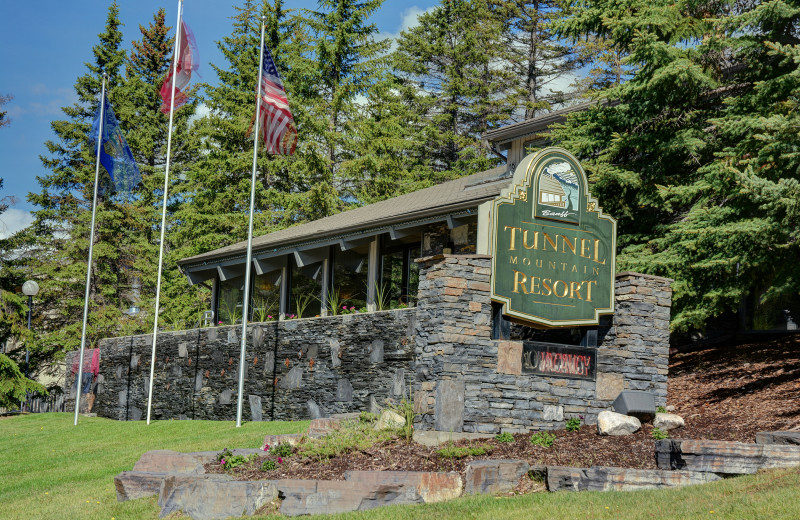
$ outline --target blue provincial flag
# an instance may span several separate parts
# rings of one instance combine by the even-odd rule
[[[141,175],[128,145],[122,133],[108,98],[104,98],[103,126],[102,130],[100,156],[100,164],[108,174],[117,194],[130,194],[141,181]],[[101,106],[98,105],[91,131],[92,141],[96,143],[100,128]],[[103,182],[100,187],[102,190]]]

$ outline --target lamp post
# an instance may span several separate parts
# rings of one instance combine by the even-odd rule
[[[28,296],[28,305],[27,322],[28,330],[31,331],[32,303],[33,296],[37,295],[39,291],[38,283],[32,280],[29,280],[23,283],[22,290],[24,295]],[[25,377],[27,380],[29,373],[29,351],[27,342],[26,341],[25,358]],[[28,394],[26,391],[26,405],[27,407]]]

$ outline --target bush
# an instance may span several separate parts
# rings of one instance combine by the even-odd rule
[[[512,434],[508,432],[504,432],[495,436],[495,440],[498,442],[503,443],[513,443],[515,439],[514,438]]]
[[[464,458],[468,456],[481,456],[491,451],[491,447],[486,445],[459,447],[449,444],[448,445],[438,450],[437,453],[440,457],[448,459],[457,459]]]
[[[565,425],[565,429],[570,432],[574,432],[579,430],[581,426],[581,418],[577,417],[572,417],[567,420]]]
[[[654,427],[651,433],[652,438],[655,440],[661,440],[669,438],[669,436],[667,432],[660,429],[661,428]]]
[[[298,444],[297,455],[323,461],[356,450],[365,450],[377,443],[384,442],[397,436],[389,430],[376,431],[372,425],[357,420],[355,421],[342,421],[340,429],[335,430],[321,438],[308,440],[309,442]]]
[[[258,458],[258,454],[252,454],[247,456],[239,455],[235,455],[226,448],[217,456],[217,460],[223,468],[226,471],[234,469],[245,464],[249,463]]]
[[[378,415],[370,412],[362,411],[359,416],[360,422],[368,424],[374,424],[378,419]]]
[[[293,447],[288,443],[281,443],[273,447],[270,451],[274,455],[282,457],[290,457],[293,453]]]
[[[277,462],[271,459],[268,459],[263,462],[261,469],[263,471],[271,471],[277,469]]]
[[[552,446],[556,438],[557,435],[546,432],[537,432],[531,436],[530,441],[533,445],[542,446],[540,447],[548,448]]]
[[[659,413],[667,413],[667,409],[663,406],[657,406],[656,408],[656,412]]]

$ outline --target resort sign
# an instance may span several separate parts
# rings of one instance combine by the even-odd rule
[[[493,202],[491,235],[493,255],[492,299],[503,304],[503,314],[514,320],[534,325],[551,327],[597,325],[600,315],[614,312],[614,295],[616,220],[603,213],[597,202],[589,193],[586,175],[577,159],[564,149],[547,148],[525,158],[515,172],[513,185]]]

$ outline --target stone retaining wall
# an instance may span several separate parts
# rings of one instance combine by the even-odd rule
[[[244,420],[294,420],[336,413],[363,410],[384,404],[386,398],[404,395],[413,375],[413,342],[410,338],[415,308],[372,313],[250,324],[248,330],[243,416]],[[152,417],[156,419],[192,419],[235,420],[236,413],[241,325],[159,333],[153,396]],[[94,411],[101,416],[124,420],[138,420],[146,416],[147,395],[152,335],[105,339],[100,344],[102,361]]]
[[[666,405],[670,303],[670,280],[636,273],[620,273],[616,280],[616,315],[604,318],[598,332],[596,381],[521,374],[522,339],[567,343],[580,340],[579,330],[540,330],[514,325],[510,340],[493,340],[490,292],[490,257],[481,255],[440,255],[421,259],[417,308],[248,325],[244,412],[244,420],[291,420],[376,409],[388,399],[412,395],[420,429],[453,432],[493,433],[563,428],[568,417],[582,415],[589,424],[595,422],[598,413],[607,409],[623,389],[652,391],[657,405]],[[241,325],[160,333],[155,372],[152,418],[235,420]],[[124,420],[141,420],[146,413],[151,335],[101,340],[101,367],[95,409],[99,415]]]
[[[596,381],[521,374],[522,339],[567,343],[574,335],[565,330],[545,331],[516,325],[511,334],[518,341],[498,341],[491,338],[490,257],[482,255],[441,255],[420,260],[421,266],[416,333],[417,363],[414,405],[421,416],[421,429],[491,433],[563,428],[567,417],[583,415],[587,423],[594,423],[599,412],[607,409],[622,390],[644,390],[654,392],[657,406],[666,404],[671,294],[669,279],[627,272],[616,276],[616,314],[602,321],[598,336]]]

